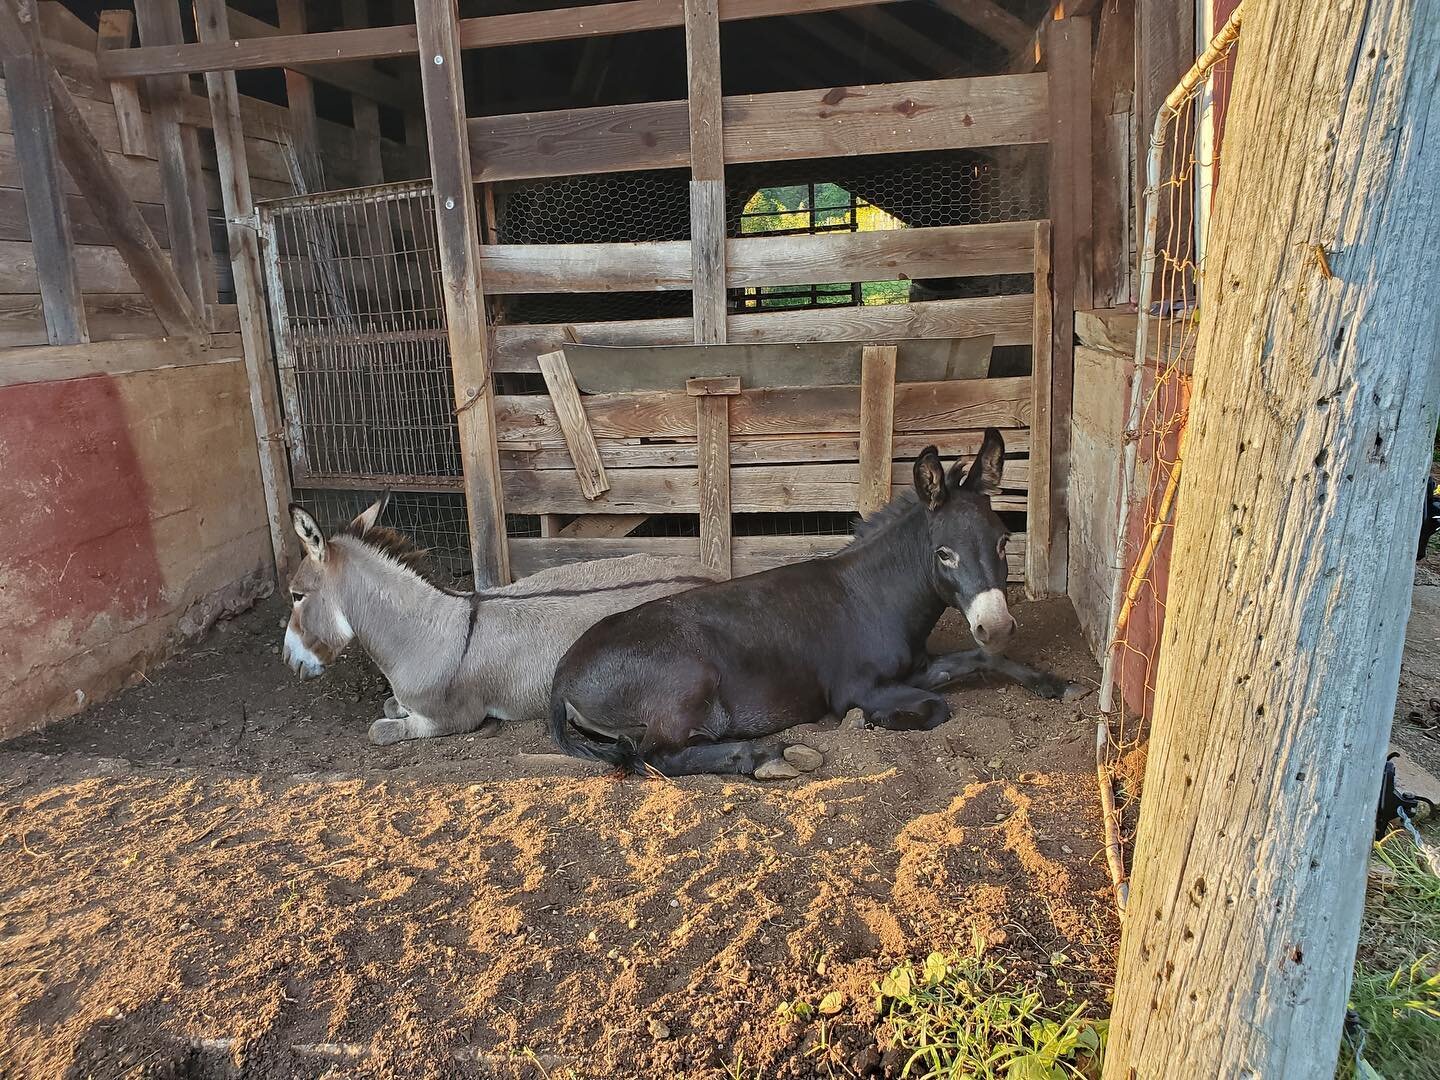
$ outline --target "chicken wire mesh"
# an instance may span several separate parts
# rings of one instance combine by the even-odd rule
[[[1161,106],[1151,139],[1141,228],[1139,310],[1130,404],[1121,457],[1115,564],[1108,635],[1099,705],[1102,715],[1097,752],[1106,777],[1128,774],[1123,760],[1143,743],[1161,661],[1176,496],[1183,466],[1183,450],[1204,286],[1206,227],[1220,164],[1224,107],[1229,91],[1240,23],[1235,17]],[[1131,837],[1137,791],[1121,786],[1116,804],[1107,807],[1107,851],[1123,907],[1123,848]]]

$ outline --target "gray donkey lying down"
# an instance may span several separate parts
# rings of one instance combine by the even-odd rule
[[[304,678],[319,677],[353,640],[372,658],[390,683],[393,695],[385,704],[385,716],[370,724],[369,739],[378,746],[409,739],[482,731],[493,734],[502,720],[539,719],[546,715],[552,681],[560,657],[592,625],[608,615],[714,580],[696,559],[636,555],[571,564],[546,570],[507,587],[463,593],[440,588],[420,571],[422,554],[406,536],[377,524],[389,496],[384,496],[328,541],[309,512],[292,505],[292,521],[306,553],[289,586],[293,607],[283,643],[286,662]]]

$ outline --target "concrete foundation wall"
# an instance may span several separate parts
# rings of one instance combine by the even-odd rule
[[[204,630],[226,608],[242,609],[270,587],[270,549],[245,377],[238,344],[207,350],[160,341],[120,343],[7,351],[0,359],[14,365],[0,375],[0,429],[0,738],[69,714],[139,678],[147,666]],[[43,368],[116,369],[105,351],[125,348],[149,368],[54,381],[12,382]]]

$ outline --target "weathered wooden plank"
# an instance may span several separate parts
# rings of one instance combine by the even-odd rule
[[[726,244],[727,284],[732,288],[772,285],[974,276],[1027,273],[1033,268],[1033,222],[1018,222],[847,233],[732,239]]]
[[[228,240],[247,375],[247,384],[277,580],[284,581],[298,561],[298,549],[288,508],[293,500],[285,441],[285,428],[277,393],[256,231],[244,222],[254,211],[235,76],[232,72],[213,72],[205,76],[211,106],[215,146],[228,229]],[[226,0],[193,0],[197,34],[203,42],[228,38]]]
[[[895,431],[905,432],[984,427],[1012,428],[1030,426],[1031,386],[1027,377],[897,385],[895,396]],[[803,389],[744,390],[731,405],[731,432],[746,435],[859,432],[859,386],[834,386]],[[679,438],[696,436],[694,406],[683,392],[652,392],[600,395],[586,398],[586,415],[596,438]],[[500,437],[508,441],[564,441],[554,409],[544,396],[500,396],[494,402]]]
[[[477,584],[504,584],[510,577],[503,496],[500,482],[492,384],[488,358],[474,185],[471,176],[460,54],[459,30],[452,0],[416,0],[417,38],[426,61],[420,64],[433,180],[438,250],[452,366],[472,554]],[[401,36],[398,28],[385,28],[386,35]]]
[[[627,537],[611,539],[516,539],[511,541],[517,575],[524,576],[552,567],[572,562],[642,553],[678,557],[698,558],[698,540],[693,538]],[[739,578],[789,563],[831,555],[841,550],[851,540],[848,535],[832,536],[739,536],[732,539],[732,573]],[[1016,536],[1007,549],[1010,581],[1018,581],[1024,556],[1024,542]]]
[[[214,298],[213,255],[210,243],[204,194],[200,182],[200,154],[195,128],[183,124],[180,99],[190,93],[182,75],[152,76],[147,82],[156,154],[170,237],[170,254],[178,279],[198,309]],[[153,45],[174,45],[184,41],[178,6],[173,0],[135,0],[135,12],[141,43]]]
[[[692,179],[690,186],[692,301],[695,342],[724,344],[727,330],[727,286],[725,200],[724,179]]]
[[[1134,51],[1135,4],[1115,4],[1102,7],[1093,70],[1092,113],[1091,120],[1094,157],[1093,232],[1093,304],[1106,308],[1129,302],[1131,257],[1130,226],[1134,155],[1131,135],[1135,76]]]
[[[313,83],[310,74],[288,67],[284,71],[286,98],[297,156],[302,164],[313,159],[318,153],[319,138],[317,133]],[[306,34],[307,22],[304,0],[277,0],[278,30],[284,34],[301,35]]]
[[[421,46],[415,26],[402,26],[271,37],[256,41],[235,40],[214,44],[151,47],[135,51],[137,55],[110,62],[103,71],[107,78],[130,77],[168,73],[198,73],[210,70],[238,70],[308,63],[321,64],[414,55]],[[679,0],[624,0],[612,3],[469,18],[458,21],[459,48],[472,49],[594,37],[683,25],[683,9]],[[895,0],[723,0],[718,17],[724,21],[843,9]]]
[[[639,291],[681,290],[691,288],[690,243],[683,241],[626,244],[483,245],[480,256],[487,295],[562,292]]]
[[[581,491],[587,499],[595,499],[609,489],[606,473],[588,423],[578,389],[566,363],[564,351],[558,351],[539,356],[538,362],[567,447],[570,453]]]
[[[25,196],[25,202],[48,338],[52,344],[73,344],[88,341],[89,337],[72,234],[61,189],[61,174],[53,106],[49,92],[46,66],[40,57],[40,41],[33,0],[19,0],[17,10],[25,14],[20,26],[23,39],[0,34],[0,60],[3,66]]]
[[[859,444],[859,484],[858,509],[862,515],[870,516],[889,502],[891,493],[892,444],[897,354],[896,346],[866,346],[863,351],[860,391]]]
[[[625,536],[649,518],[649,515],[619,515],[591,514],[575,517],[570,523],[560,528],[555,535],[564,538],[615,538]]]
[[[1091,149],[1090,81],[1091,34],[1089,18],[1070,18],[1052,21],[1047,32],[1047,58],[1052,100],[1056,105],[1051,114],[1050,204],[1052,219],[1052,318],[1050,448],[1050,509],[1049,588],[1056,593],[1065,593],[1068,561],[1068,513],[1066,503],[1073,379],[1074,311],[1091,307],[1093,254],[1091,201],[1093,192]]]
[[[776,342],[711,345],[606,346],[576,343],[566,347],[567,363],[578,385],[587,393],[611,393],[627,391],[677,389],[690,377],[734,375],[750,388],[790,386],[857,385],[861,382],[861,342]],[[904,382],[929,382],[963,378],[984,378],[989,371],[993,336],[958,339],[909,339],[893,343],[899,350],[896,380]]]
[[[132,293],[141,291],[136,277],[120,251],[115,246],[95,245],[76,245],[74,249],[76,265],[82,290],[87,293]],[[34,244],[23,241],[0,241],[0,259],[7,260],[0,264],[0,294],[7,295],[39,292]],[[228,286],[232,278],[227,267],[222,277]]]
[[[719,0],[683,0],[687,80],[687,100],[692,181],[724,181],[724,154],[722,136]],[[692,218],[694,206],[692,191]]]
[[[134,156],[150,156],[149,136],[136,83],[134,79],[119,79],[109,82],[122,153]],[[127,9],[108,9],[100,13],[97,48],[103,51],[122,50],[131,47],[134,29],[134,12]]]
[[[214,363],[240,362],[243,348],[236,334],[204,337],[176,337],[151,340],[113,341],[7,349],[0,367],[0,386],[64,380]]]
[[[728,343],[835,341],[897,342],[917,338],[971,338],[993,335],[995,345],[1029,345],[1032,339],[1033,301],[1029,293],[1007,296],[933,301],[921,303],[735,314],[727,318]],[[600,345],[672,345],[692,342],[692,321],[690,317],[563,324],[494,325],[495,370],[536,372],[535,356],[561,347],[573,339]]]
[[[895,83],[727,97],[722,100],[723,160],[730,163],[1037,143],[1047,141],[1048,92],[1044,74]],[[689,162],[689,121],[686,101],[661,102],[476,118],[469,121],[475,179],[487,181],[683,166]]]
[[[739,379],[733,380],[733,385],[722,385],[726,380],[697,379],[687,382],[686,393],[696,399],[697,451],[696,481],[698,496],[700,558],[703,565],[726,579],[731,576],[731,515],[733,509],[729,452],[729,401],[739,392]]]
[[[936,4],[948,13],[1012,53],[1023,50],[1030,42],[1033,31],[1028,25],[992,0],[935,0]]]
[[[94,294],[83,297],[87,326],[92,342],[126,338],[158,338],[164,336],[164,329],[155,317],[153,310],[143,294]],[[41,298],[36,294],[0,295],[0,347],[40,345],[48,342]]]
[[[1027,591],[1032,598],[1048,595],[1052,586],[1050,558],[1052,527],[1053,485],[1049,482],[1052,469],[1051,442],[1053,319],[1051,285],[1051,229],[1048,221],[1036,224],[1034,251],[1034,335],[1032,349],[1032,404],[1030,452],[1031,474],[1037,481],[1030,484],[1027,511],[1027,532],[1031,541],[1028,546],[1025,576]]]
[[[357,169],[355,179],[358,184],[364,186],[384,184],[383,162],[380,150],[380,123],[377,101],[383,101],[390,105],[403,103],[405,95],[398,80],[373,72],[380,77],[376,86],[351,94],[352,124],[354,131]],[[369,21],[367,0],[342,0],[345,25],[353,28],[364,27]],[[361,71],[375,71],[367,66],[355,65]]]
[[[853,463],[859,460],[860,446],[857,436],[811,436],[731,437],[730,452],[731,466],[788,463]],[[596,440],[601,459],[608,470],[650,467],[697,467],[698,453],[695,441],[652,443]],[[971,429],[892,436],[892,454],[906,469],[926,446],[935,445],[946,460],[974,455],[982,443],[983,431]],[[499,444],[502,470],[571,470],[572,464],[568,449],[543,443],[503,443]],[[1026,429],[1003,430],[1006,448],[1005,486],[1019,490],[1027,488],[1030,469],[1027,457],[1031,433]]]

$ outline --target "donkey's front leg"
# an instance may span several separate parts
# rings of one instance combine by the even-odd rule
[[[392,697],[385,704],[386,716],[373,722],[367,734],[372,745],[382,746],[401,741],[478,732],[488,737],[497,734],[500,729],[500,721],[492,718],[481,712],[476,716],[457,717],[444,721],[436,720],[407,709]],[[392,712],[400,712],[401,716],[392,716]]]
[[[913,685],[929,690],[947,688],[967,676],[978,672],[991,671],[1007,676],[1042,698],[1059,699],[1067,703],[1076,701],[1089,692],[1089,688],[1001,655],[987,653],[980,649],[970,649],[931,658],[910,680]]]

